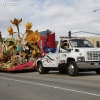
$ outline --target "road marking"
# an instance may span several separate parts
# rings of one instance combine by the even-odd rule
[[[81,94],[85,94],[89,95],[96,96],[100,97],[100,94],[96,94],[82,91],[74,90],[66,88],[64,88],[56,86],[49,85],[43,84],[32,82],[25,81],[12,79],[10,78],[0,77],[2,79],[3,79],[11,81],[19,82],[24,83],[37,85],[51,88],[63,90],[74,92],[81,93]]]

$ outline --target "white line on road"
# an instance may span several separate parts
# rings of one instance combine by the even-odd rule
[[[95,96],[99,96],[100,98],[100,94],[96,94],[82,91],[74,90],[66,88],[64,88],[56,86],[49,85],[43,84],[32,82],[25,81],[12,79],[10,78],[0,77],[2,79],[4,79],[17,82],[25,83],[29,84],[33,84],[46,87],[50,87],[51,88],[64,90],[68,91],[75,92],[83,94],[91,95]]]

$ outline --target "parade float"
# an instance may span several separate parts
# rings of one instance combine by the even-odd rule
[[[28,22],[25,25],[25,32],[21,37],[20,29],[19,31],[19,26],[22,21],[22,19],[16,19],[15,17],[14,21],[10,20],[11,23],[17,27],[17,31],[19,32],[14,32],[13,28],[11,26],[6,29],[8,30],[10,37],[11,35],[14,40],[13,42],[9,42],[9,46],[8,44],[7,49],[0,58],[0,70],[3,71],[9,71],[7,72],[16,71],[31,70],[35,70],[36,68],[36,66],[35,61],[36,61],[38,57],[44,56],[44,55],[41,51],[40,46],[39,48],[38,43],[40,39],[40,35],[37,29],[36,31],[31,30],[32,26],[32,23]],[[4,44],[4,39],[1,37],[0,36],[1,43]]]

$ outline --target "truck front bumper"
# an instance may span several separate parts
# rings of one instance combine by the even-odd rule
[[[100,68],[100,62],[76,62],[78,68],[83,69],[95,69]]]

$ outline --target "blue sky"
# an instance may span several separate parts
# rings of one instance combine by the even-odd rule
[[[28,22],[32,22],[33,24],[32,30],[34,31],[38,29],[38,31],[43,31],[48,29],[56,33],[56,38],[58,38],[60,36],[67,36],[69,30],[70,31],[74,32],[79,31],[87,31],[100,34],[100,10],[93,12],[93,10],[98,9],[100,9],[100,0],[0,0],[0,20],[1,25],[0,26],[0,30],[2,33],[3,37],[9,37],[9,35],[7,31],[8,26],[12,26],[14,30],[15,31],[16,31],[16,27],[10,23],[10,20],[12,20],[15,18],[20,19],[21,17],[23,21],[22,22],[20,26],[20,32],[23,33],[25,32],[25,23]],[[87,33],[81,33],[83,32],[77,34],[73,34],[73,36],[85,36],[92,37],[95,35],[91,35]],[[9,5],[8,2],[11,3],[11,2],[13,3],[18,2],[18,5]],[[5,2],[7,5],[5,6],[1,5],[1,4]],[[97,35],[96,37],[98,37]]]

